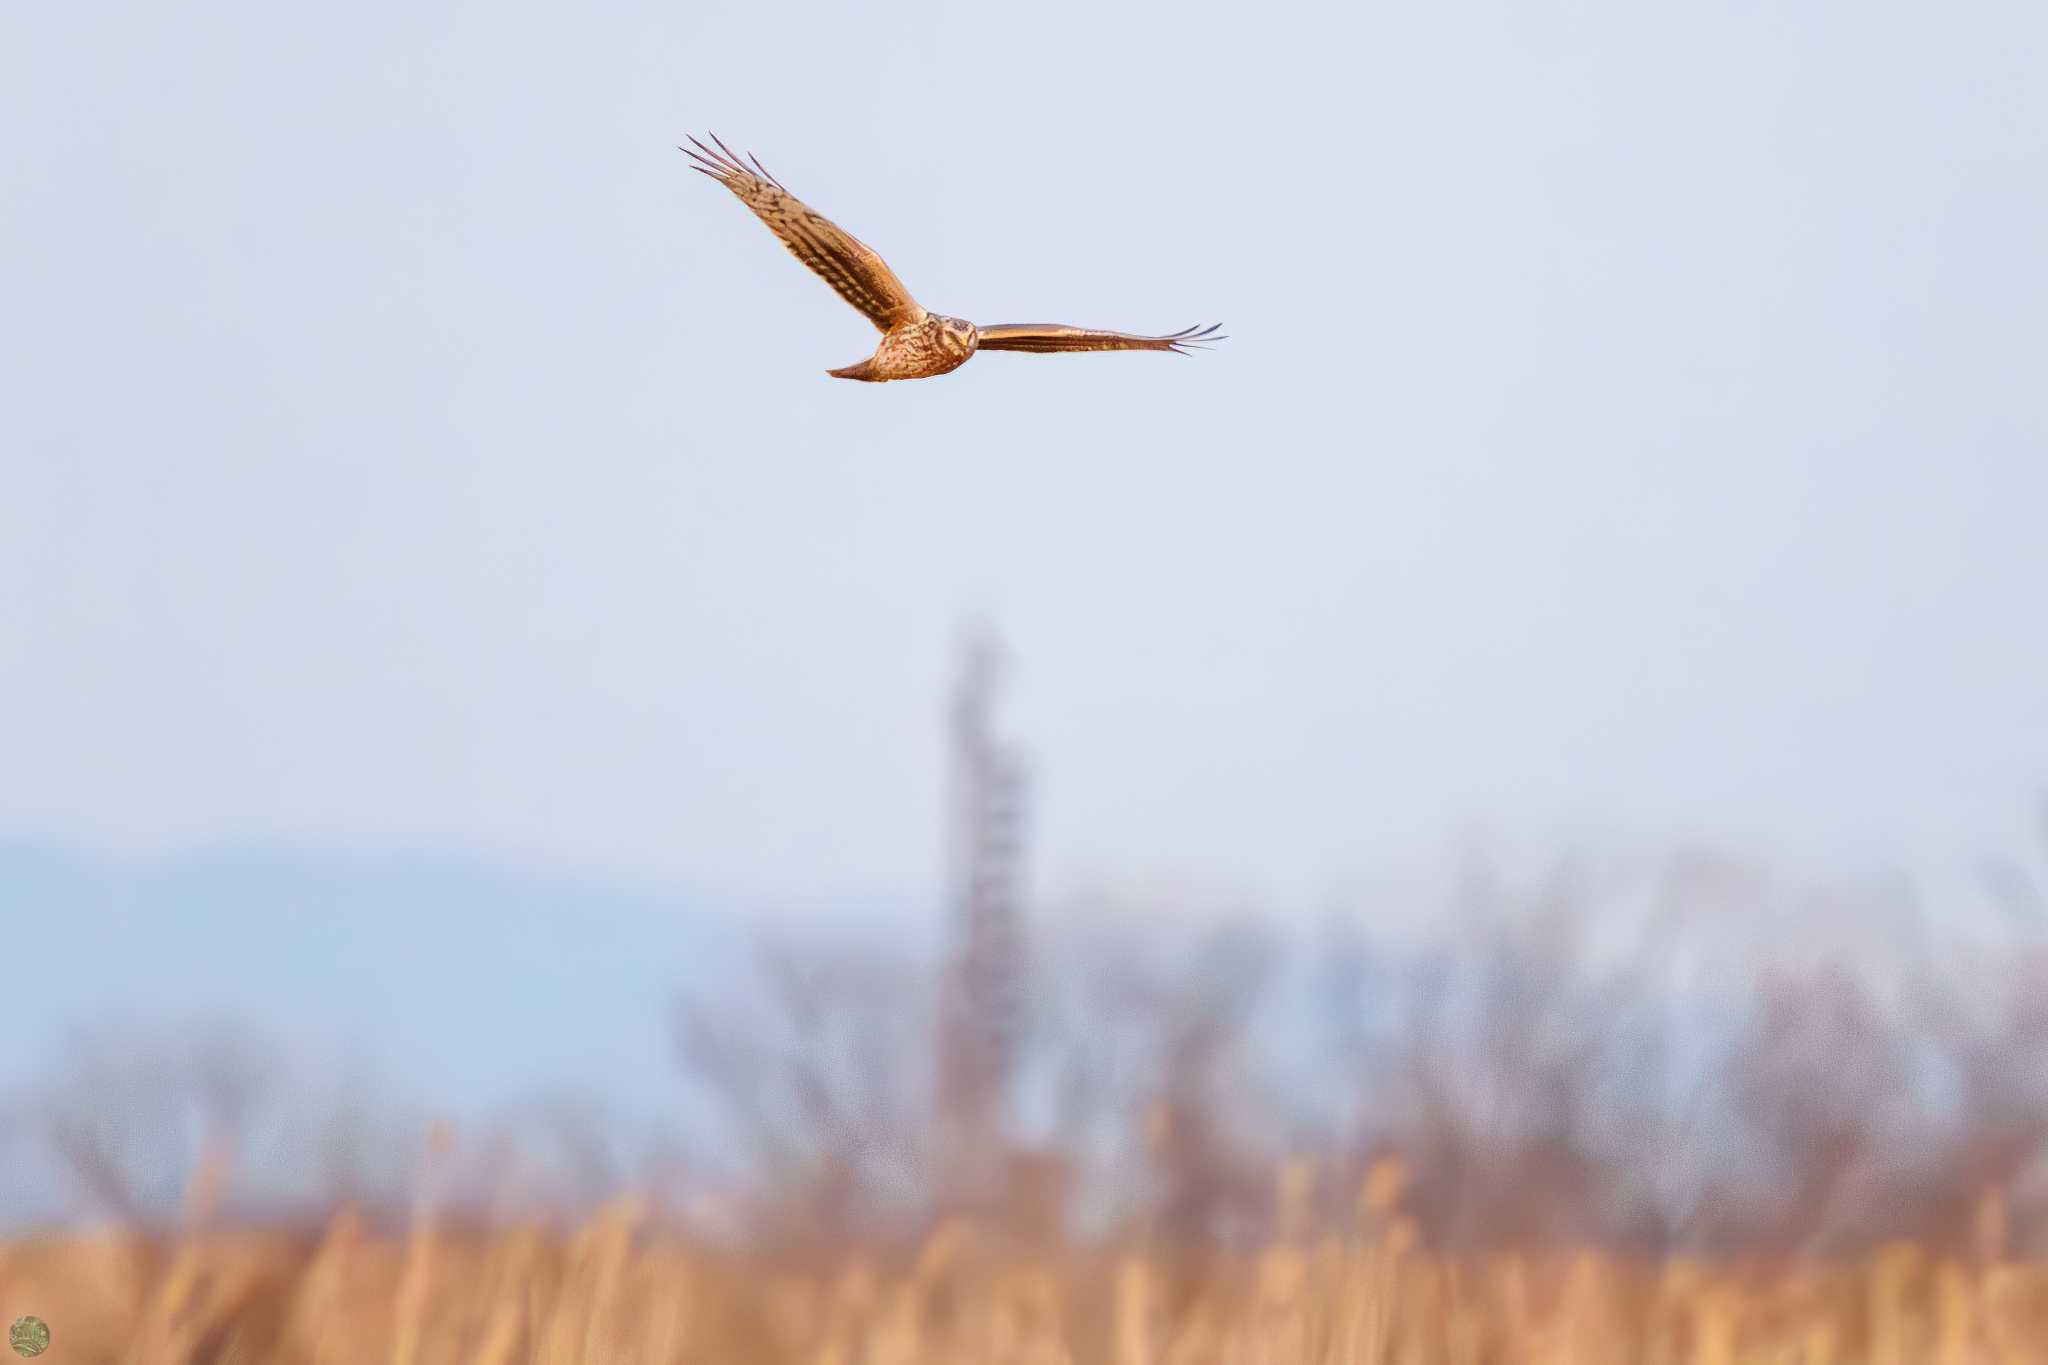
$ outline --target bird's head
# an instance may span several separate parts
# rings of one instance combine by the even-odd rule
[[[974,324],[962,319],[939,316],[941,343],[948,351],[965,356],[972,353],[978,346],[979,334]]]

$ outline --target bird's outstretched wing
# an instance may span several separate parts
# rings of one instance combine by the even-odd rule
[[[690,137],[696,148],[678,147],[698,163],[694,168],[722,182],[773,231],[788,249],[884,332],[902,323],[920,321],[926,313],[878,254],[786,191],[751,153],[751,167],[713,135],[717,151]]]
[[[1043,353],[1081,351],[1134,350],[1169,351],[1181,354],[1227,338],[1216,334],[1220,323],[1204,328],[1191,327],[1166,336],[1148,336],[1059,324],[1027,323],[978,327],[979,349]]]

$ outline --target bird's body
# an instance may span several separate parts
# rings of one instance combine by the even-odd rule
[[[931,377],[950,372],[967,362],[979,347],[979,331],[971,322],[929,313],[920,320],[900,323],[885,332],[875,352],[863,362],[827,372],[834,377],[874,382]]]
[[[697,150],[680,148],[698,162],[696,168],[723,183],[773,231],[783,244],[884,334],[874,353],[862,362],[826,372],[834,377],[872,382],[933,377],[956,370],[979,350],[1053,351],[1150,350],[1180,353],[1221,339],[1215,325],[1162,336],[1146,336],[1057,324],[1004,324],[988,327],[926,311],[876,252],[788,193],[757,160],[743,161],[714,136],[717,151],[691,138]]]

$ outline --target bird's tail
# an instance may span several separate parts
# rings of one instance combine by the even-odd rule
[[[827,371],[829,376],[844,379],[878,382],[878,377],[875,373],[874,357],[870,356],[853,365]]]

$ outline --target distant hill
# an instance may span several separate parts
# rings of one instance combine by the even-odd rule
[[[472,853],[414,849],[345,849],[252,842],[141,856],[0,837],[0,942],[14,986],[0,997],[0,1100],[29,1095],[21,1108],[0,1110],[0,1227],[70,1216],[79,1209],[77,1183],[36,1139],[50,1087],[116,1118],[150,1199],[175,1209],[183,1172],[167,1168],[151,1178],[149,1110],[153,1047],[183,1044],[193,1024],[247,1031],[281,1063],[286,1101],[313,1104],[371,1090],[378,1111],[491,1122],[561,1100],[601,1118],[619,1142],[704,1115],[704,1094],[685,1082],[672,1051],[674,1004],[685,993],[727,998],[754,990],[759,917],[703,907],[684,895]],[[922,952],[930,940],[901,910],[790,922],[811,939],[872,932]],[[322,1140],[319,1131],[274,1128],[243,1177],[262,1187]],[[122,1062],[111,1071],[77,1072],[79,1034],[109,1041]]]
[[[116,855],[37,843],[0,841],[0,930],[16,971],[28,964],[35,987],[0,996],[0,1084],[46,1073],[74,1028],[166,1021],[195,1014],[246,1020],[255,1028],[324,1040],[322,1051],[391,1068],[393,1088],[465,1111],[568,1081],[632,1106],[673,1088],[667,1047],[669,1005],[677,991],[727,980],[748,958],[747,924],[705,911],[674,893],[623,886],[474,855],[433,851],[354,851],[250,843],[153,856]]]

